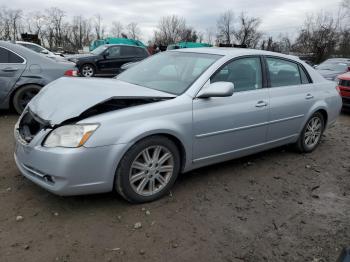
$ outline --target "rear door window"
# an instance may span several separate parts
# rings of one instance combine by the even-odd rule
[[[266,59],[268,67],[268,71],[270,78],[271,87],[279,87],[296,85],[300,85],[301,83],[301,78],[298,64],[296,63],[281,59],[268,57]]]
[[[16,54],[4,48],[0,47],[0,63],[23,63],[24,61],[25,60]]]
[[[136,50],[134,49],[137,49],[131,46],[122,46],[121,49],[121,55],[125,57],[131,57],[136,56]]]

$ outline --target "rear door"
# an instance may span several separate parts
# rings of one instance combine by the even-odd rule
[[[26,65],[26,59],[8,49],[4,48],[5,47],[0,47],[0,104],[2,104],[17,81],[25,69]]]
[[[268,142],[281,141],[291,139],[293,139],[298,136],[302,125],[312,104],[315,100],[313,86],[310,78],[301,64],[291,60],[274,57],[266,57],[266,62],[269,86],[270,113],[269,118],[269,123],[267,139]]]
[[[143,59],[144,57],[144,53],[143,53],[141,48],[132,46],[122,46],[121,49],[121,59],[119,68],[119,70],[121,66],[126,63],[139,61]],[[119,74],[119,71],[118,72]]]

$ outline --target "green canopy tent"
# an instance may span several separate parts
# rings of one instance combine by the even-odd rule
[[[110,38],[96,40],[91,43],[90,48],[90,52],[99,46],[106,44],[123,44],[127,45],[138,46],[146,48],[146,47],[141,41],[132,39],[122,38],[114,38],[110,37]]]

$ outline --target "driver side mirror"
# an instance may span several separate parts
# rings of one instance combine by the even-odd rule
[[[234,91],[234,84],[231,82],[215,82],[211,84],[210,84],[206,87],[205,87],[198,93],[197,98],[201,98],[220,97],[228,97],[233,95]]]
[[[43,54],[47,54],[50,53],[46,50],[43,50],[39,52]]]
[[[108,50],[104,52],[103,57],[105,58],[109,56],[110,54]]]

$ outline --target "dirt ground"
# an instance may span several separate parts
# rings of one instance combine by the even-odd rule
[[[326,132],[319,148],[312,154],[298,154],[286,147],[279,148],[252,156],[200,169],[181,176],[170,195],[156,202],[140,205],[131,205],[112,193],[108,194],[74,197],[59,197],[45,191],[21,176],[16,167],[13,158],[13,129],[17,116],[6,111],[0,111],[0,261],[34,261],[215,261],[335,261],[343,246],[350,246],[350,114],[342,114],[336,126]],[[134,229],[138,221],[142,227]]]

